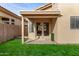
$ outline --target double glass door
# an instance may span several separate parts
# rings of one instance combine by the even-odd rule
[[[37,36],[48,36],[49,34],[49,23],[48,22],[45,22],[41,23],[36,23],[36,32]]]

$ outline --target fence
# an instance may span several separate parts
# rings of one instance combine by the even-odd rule
[[[21,26],[15,25],[4,24],[0,24],[0,43],[4,42],[11,39],[19,36],[20,34],[21,36]]]

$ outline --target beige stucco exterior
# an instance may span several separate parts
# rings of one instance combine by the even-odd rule
[[[36,10],[35,11],[39,10],[37,11],[41,10],[39,11],[53,11],[51,12],[56,11],[60,11],[61,16],[57,16],[56,18],[53,18],[54,14],[51,19],[50,21],[50,17],[47,17],[47,18],[43,16],[40,17],[38,16],[37,15],[35,19],[31,19],[34,23],[35,25],[35,22],[43,22],[44,19],[44,22],[48,21],[49,23],[49,33],[51,33],[49,34],[54,33],[54,41],[58,44],[66,44],[79,43],[79,29],[71,29],[70,26],[70,16],[79,16],[79,10],[78,12],[79,8],[79,4],[78,3],[74,4],[70,3],[55,3],[53,4],[52,2],[52,7],[47,7],[49,8],[44,9],[45,7],[45,5],[43,9],[43,7],[39,8]],[[28,32],[29,37],[33,39],[35,39],[35,32],[31,33]],[[27,20],[31,20],[29,18],[21,13],[23,17],[29,19]],[[50,39],[50,35],[47,37]],[[31,17],[33,17],[32,15]],[[41,18],[42,17],[44,18]]]
[[[21,17],[8,10],[1,6],[0,7],[0,43],[2,43],[15,38],[21,36]]]
[[[21,25],[21,17],[15,14],[4,8],[0,6],[0,23],[4,23],[2,21],[2,17],[7,18],[9,18],[9,20],[14,19],[15,21],[15,25]]]
[[[70,16],[79,16],[79,10],[78,12],[79,8],[79,4],[75,3],[77,4],[58,4],[58,7],[61,12],[62,16],[63,17],[59,17],[57,20],[57,40],[55,40],[59,43],[79,43],[79,29],[70,29]]]

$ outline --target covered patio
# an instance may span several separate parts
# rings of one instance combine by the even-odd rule
[[[57,18],[60,16],[60,11],[22,11],[20,13],[22,15],[22,45],[24,42],[31,42],[31,41],[34,41],[36,43],[36,42],[41,44],[41,43],[44,43],[45,44],[45,43],[47,44],[47,43],[50,43],[51,44],[53,42],[51,41],[51,34],[53,32],[54,28]],[[27,21],[27,28],[29,29],[27,31],[28,32],[28,35],[27,36],[25,36],[25,31],[24,31],[25,29],[24,29],[25,25],[26,24],[25,21]],[[25,40],[25,39],[27,39]],[[27,41],[26,41],[27,40]]]

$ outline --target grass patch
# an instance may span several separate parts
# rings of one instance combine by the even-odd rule
[[[79,44],[75,44],[69,45],[70,44],[63,45],[49,44],[23,44],[22,46],[21,41],[20,39],[14,39],[16,40],[12,40],[2,44],[0,44],[0,55],[5,56],[79,56]]]

